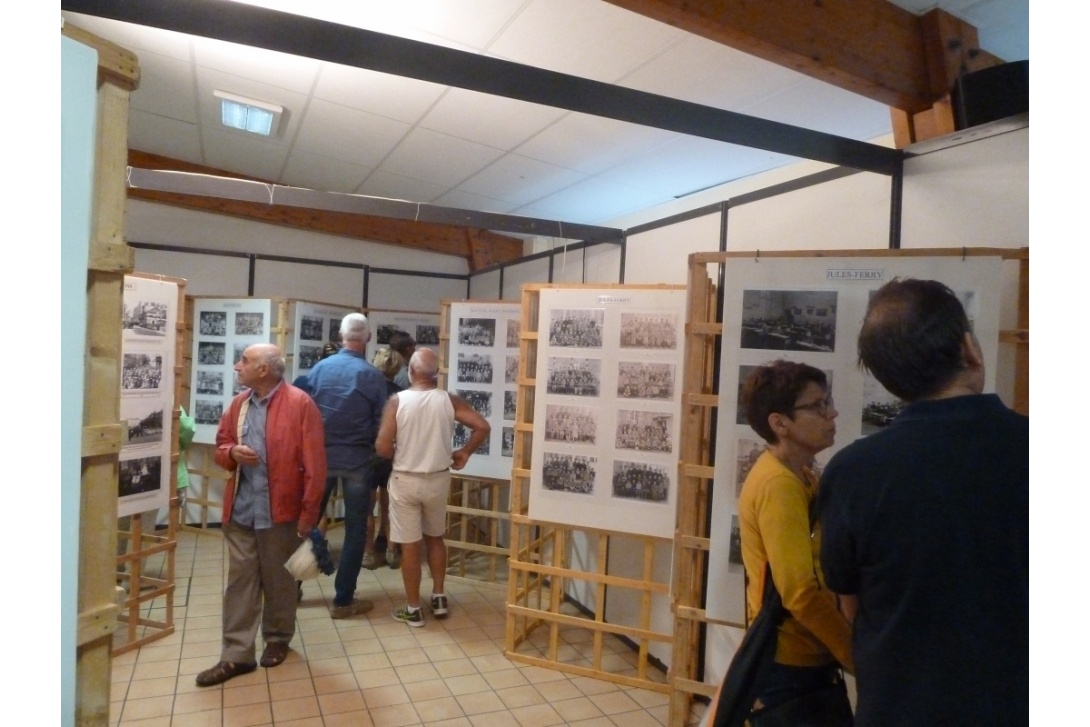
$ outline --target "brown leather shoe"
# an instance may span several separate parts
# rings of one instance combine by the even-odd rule
[[[253,672],[258,666],[254,663],[236,663],[225,661],[221,661],[213,667],[199,673],[196,678],[196,684],[201,687],[218,685],[235,677]]]
[[[261,666],[268,668],[277,666],[282,663],[286,659],[289,649],[289,645],[285,642],[273,642],[266,645],[260,660]]]

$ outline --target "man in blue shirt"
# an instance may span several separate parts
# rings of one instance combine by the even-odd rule
[[[365,349],[371,335],[366,316],[353,312],[342,319],[340,333],[344,347],[336,354],[318,362],[307,376],[310,392],[321,413],[325,432],[325,446],[329,477],[341,478],[345,511],[345,535],[340,562],[335,579],[335,596],[330,616],[336,620],[368,612],[374,606],[369,600],[353,598],[367,537],[366,520],[370,504],[369,474],[374,456],[374,445],[387,393],[384,375],[365,359]]]

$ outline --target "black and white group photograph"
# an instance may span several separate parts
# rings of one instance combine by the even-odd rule
[[[615,448],[648,452],[661,452],[668,453],[672,451],[672,441],[673,415],[669,413],[650,411],[626,410],[617,410]]]
[[[604,310],[600,309],[555,309],[550,312],[549,343],[551,346],[584,348],[602,348],[603,340]]]
[[[501,456],[510,458],[513,457],[514,437],[514,427],[510,426],[502,426],[502,433]]]
[[[518,379],[518,356],[506,355],[505,370],[504,384],[516,384]]]
[[[516,415],[517,397],[517,391],[506,390],[504,393],[503,419],[513,421]]]
[[[123,302],[122,328],[130,331],[137,335],[162,337],[166,335],[166,330],[168,307],[165,303],[150,301],[143,301],[130,305]]]
[[[731,519],[731,531],[728,557],[728,561],[735,565],[744,565],[741,552],[741,545],[740,524],[737,514],[732,514]]]
[[[889,392],[869,373],[864,373],[862,386],[863,400],[863,406],[861,416],[861,434],[865,436],[875,433],[887,427],[900,412],[905,405],[899,398]]]
[[[341,343],[340,330],[341,318],[334,318],[329,320],[327,341],[335,343]]]
[[[197,370],[196,394],[206,395],[221,396],[224,394],[224,375],[222,371],[207,371]]]
[[[661,503],[666,502],[669,496],[670,482],[669,472],[666,466],[652,463],[635,462],[616,460],[613,462],[612,495],[619,498]]]
[[[261,336],[265,335],[264,321],[264,313],[260,312],[237,312],[235,315],[235,335],[244,336]]]
[[[145,405],[141,405],[143,397],[136,397],[136,401],[129,399],[124,400],[122,404],[122,415],[126,422],[128,433],[128,446],[149,444],[161,442],[163,437],[163,416],[164,410],[162,402],[155,398],[148,400]]]
[[[508,319],[506,322],[506,348],[517,348],[519,344],[520,326],[520,321],[515,319]]]
[[[251,344],[247,343],[235,343],[233,346],[233,354],[232,365],[240,361],[245,350]]]
[[[219,400],[211,400],[195,399],[193,415],[197,424],[201,424],[218,425],[223,413],[223,403]]]
[[[618,362],[617,394],[619,398],[633,399],[672,400],[674,396],[675,365],[666,363],[624,362]]]
[[[661,313],[621,313],[620,348],[672,350],[678,346],[677,321],[673,315]]]
[[[545,435],[545,440],[575,444],[597,444],[598,410],[589,407],[569,406],[549,404],[546,408]]]
[[[454,449],[458,449],[464,446],[469,440],[472,433],[470,429],[460,423],[455,423],[452,442]],[[490,439],[486,438],[476,451],[474,456],[486,456],[490,454]]]
[[[163,371],[163,363],[162,354],[124,353],[122,366],[122,390],[154,390],[160,387]]]
[[[158,490],[161,486],[162,456],[158,455],[121,461],[119,463],[119,479],[118,494],[120,498]]]
[[[491,354],[483,353],[458,353],[456,381],[460,383],[467,383],[490,384],[493,380],[493,366]]]
[[[239,394],[243,390],[247,388],[242,386],[239,380],[237,371],[232,371],[232,376],[233,380],[232,385],[232,396]]]
[[[548,394],[590,397],[598,397],[601,389],[601,360],[597,359],[584,358],[550,357],[548,361],[548,369],[546,389]]]
[[[320,341],[324,340],[325,328],[325,323],[323,318],[318,316],[302,315],[300,319],[300,325],[299,336],[300,340],[315,341]]]
[[[543,457],[542,480],[542,485],[545,490],[578,494],[593,494],[596,474],[597,458],[590,456],[575,455],[545,452]]]
[[[321,358],[322,348],[318,346],[300,345],[298,349],[299,360],[299,364],[298,368],[303,369],[308,369],[313,368]]]
[[[215,342],[201,342],[198,344],[197,361],[198,365],[223,365],[226,361],[226,344]]]
[[[416,325],[416,334],[415,339],[417,344],[426,346],[431,345],[438,345],[440,342],[438,325],[422,324]]]
[[[493,413],[492,402],[492,393],[485,391],[460,389],[454,393],[466,400],[468,404],[482,416],[487,419],[491,417]]]
[[[201,336],[213,336],[222,337],[226,336],[227,330],[227,313],[224,311],[202,311],[199,316],[199,332]]]
[[[801,351],[826,353],[835,351],[835,336],[837,320],[837,291],[823,291],[744,290],[742,300],[742,323],[740,347],[746,349]]]
[[[465,346],[473,346],[494,347],[496,338],[496,318],[460,318],[458,324],[458,344]]]

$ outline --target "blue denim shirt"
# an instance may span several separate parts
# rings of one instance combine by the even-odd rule
[[[363,354],[344,348],[336,354],[320,361],[310,371],[307,378],[311,396],[318,406],[323,419],[327,464],[330,470],[356,470],[366,465],[374,455],[374,445],[387,395],[385,378],[379,370],[367,362]]]
[[[270,503],[265,432],[269,402],[280,387],[280,383],[262,399],[252,392],[243,425],[240,443],[250,447],[256,452],[260,460],[258,466],[239,466],[238,488],[232,512],[231,520],[236,524],[257,529],[265,529],[273,526]]]

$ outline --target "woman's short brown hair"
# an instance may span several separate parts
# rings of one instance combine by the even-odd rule
[[[755,368],[749,375],[744,383],[742,394],[742,405],[749,424],[757,434],[770,444],[778,443],[778,438],[772,430],[768,420],[770,414],[777,413],[792,417],[798,397],[810,383],[815,383],[827,391],[828,387],[826,374],[821,370],[806,364],[781,359]]]

